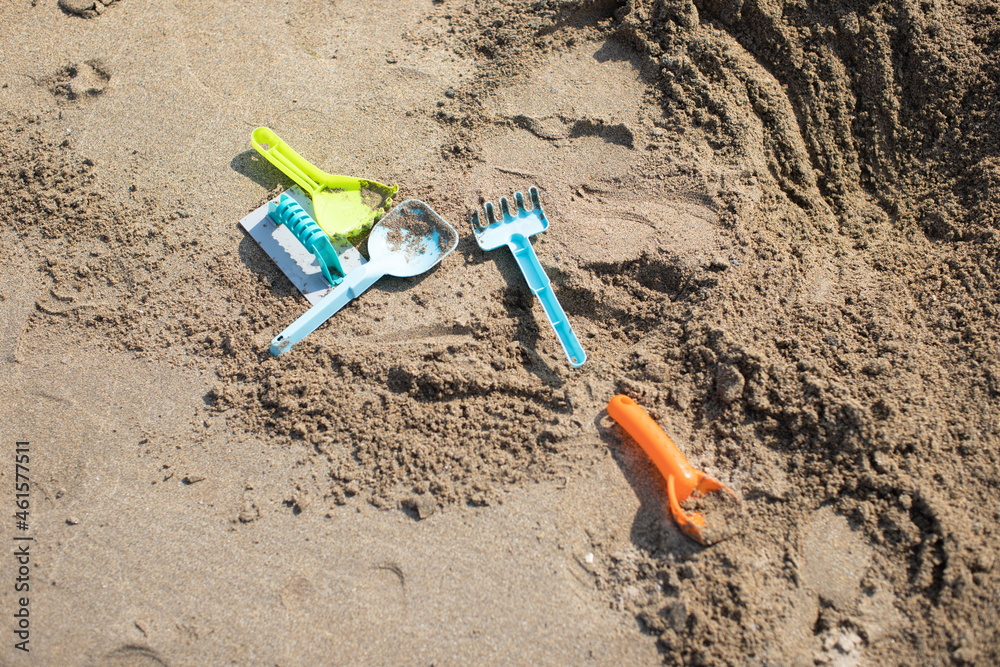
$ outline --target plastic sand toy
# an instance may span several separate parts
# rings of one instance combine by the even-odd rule
[[[239,224],[298,290],[314,305],[350,272],[367,261],[350,241],[334,242],[330,240],[337,262],[330,257],[321,238],[329,238],[312,219],[313,201],[295,184],[283,193],[258,207],[240,220]],[[285,199],[291,199],[299,208],[290,206]],[[339,261],[340,271],[335,269]]]
[[[518,211],[513,215],[507,198],[500,198],[501,220],[497,219],[494,206],[490,201],[484,205],[487,223],[483,224],[476,209],[470,210],[469,217],[477,242],[481,249],[489,251],[505,245],[509,247],[532,292],[538,297],[549,321],[572,367],[580,367],[586,360],[586,354],[557,298],[549,280],[532,247],[529,237],[542,232],[548,228],[548,221],[542,209],[537,188],[531,187],[528,192],[532,203],[532,211],[526,210],[524,198],[520,192],[514,193]]]
[[[260,127],[252,132],[251,144],[259,153],[295,182],[312,199],[315,221],[330,238],[334,244],[345,242],[348,238],[366,232],[392,205],[392,198],[398,190],[398,185],[387,186],[377,182],[346,176],[328,174],[313,165],[287,145],[275,132],[265,127]]]
[[[329,238],[307,212],[290,195],[282,194],[277,202],[273,201],[269,203],[269,215],[275,223],[286,226],[306,249],[314,255],[324,276],[332,287],[342,282],[345,273],[338,256]]]
[[[741,529],[744,518],[742,505],[732,490],[692,466],[669,437],[639,405],[625,395],[615,395],[607,406],[608,413],[643,449],[666,480],[670,512],[680,529],[687,535],[706,547],[732,536]],[[695,505],[688,513],[682,503]]]

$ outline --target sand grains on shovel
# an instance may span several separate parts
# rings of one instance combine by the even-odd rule
[[[447,224],[440,224],[444,221],[425,204],[411,201],[402,203],[381,221],[380,225],[388,230],[386,236],[388,247],[394,251],[404,249],[408,259],[428,251],[427,243],[429,239],[436,241],[439,253],[444,253],[455,244],[456,231]]]

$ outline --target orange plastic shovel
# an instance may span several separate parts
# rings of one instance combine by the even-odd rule
[[[705,516],[699,512],[686,513],[680,504],[691,498],[696,499],[716,491],[727,491],[738,504],[738,499],[733,491],[705,473],[694,468],[666,434],[641,407],[625,395],[615,395],[607,406],[608,413],[644,450],[667,481],[669,508],[677,524],[684,533],[701,544],[709,545],[729,536],[729,531],[706,530]]]

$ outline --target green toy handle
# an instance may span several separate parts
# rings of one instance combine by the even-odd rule
[[[292,149],[272,130],[266,127],[259,127],[253,131],[251,141],[254,148],[270,162],[294,181],[312,198],[321,190],[338,188],[357,189],[358,179],[346,176],[332,175],[319,169]]]
[[[317,168],[301,156],[284,142],[277,134],[267,127],[258,127],[252,134],[251,142],[255,149],[270,162],[294,181],[311,197],[322,188],[326,174]]]

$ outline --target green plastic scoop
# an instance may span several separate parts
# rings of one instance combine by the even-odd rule
[[[312,199],[316,221],[324,232],[336,243],[345,243],[351,237],[368,230],[392,206],[392,198],[398,190],[398,185],[388,186],[380,183],[347,176],[329,174],[319,169],[298,154],[269,128],[259,127],[252,134],[251,143],[258,152],[296,183]]]

